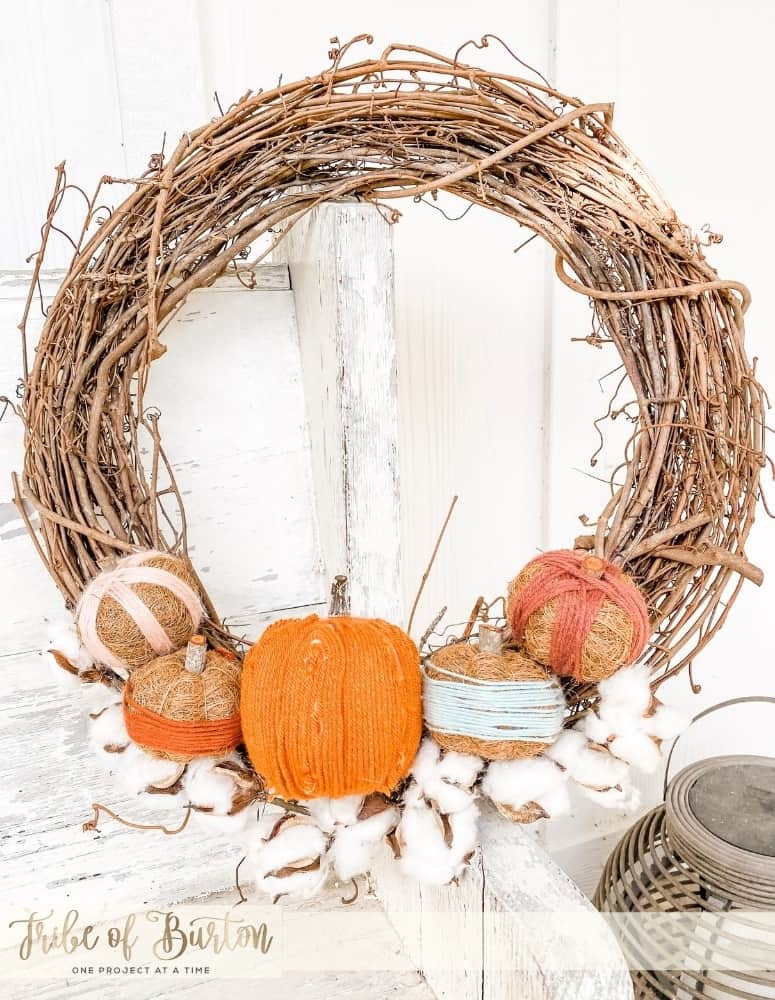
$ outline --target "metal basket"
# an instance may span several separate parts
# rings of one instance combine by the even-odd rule
[[[688,766],[666,784],[665,802],[643,817],[621,840],[607,861],[593,900],[597,908],[609,915],[631,969],[636,998],[703,998],[775,998],[775,758],[756,756],[727,756],[710,758]],[[700,713],[694,721],[730,704],[775,699],[747,698],[726,702]]]

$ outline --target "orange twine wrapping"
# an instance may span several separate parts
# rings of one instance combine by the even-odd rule
[[[609,562],[595,559],[597,575],[584,567],[589,554],[580,554],[570,550],[558,550],[543,554],[530,562],[517,579],[526,578],[520,587],[509,594],[508,617],[516,641],[522,643],[532,615],[550,602],[554,602],[554,620],[551,627],[550,664],[555,673],[584,680],[582,662],[585,644],[603,604],[607,600],[622,610],[631,624],[632,632],[627,663],[633,663],[643,650],[650,633],[648,610],[639,589],[625,576],[620,568]],[[611,664],[612,671],[623,664]]]
[[[124,716],[127,733],[133,741],[145,748],[184,757],[216,756],[230,751],[242,741],[241,721],[239,715],[224,719],[187,721],[170,719],[137,704],[131,697],[129,682],[124,691]]]
[[[247,654],[242,673],[241,713],[245,744],[254,767],[273,793],[289,799],[332,798],[375,792],[390,793],[412,764],[422,732],[421,679],[417,647],[401,629],[384,621],[343,616],[321,619],[314,615],[301,620],[285,620],[272,624]]]

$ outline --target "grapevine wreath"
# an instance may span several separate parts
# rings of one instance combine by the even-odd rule
[[[330,67],[314,77],[245,96],[208,124],[186,134],[168,157],[158,153],[123,204],[108,213],[93,196],[68,274],[49,308],[31,370],[24,350],[22,415],[26,433],[23,477],[14,479],[16,502],[44,562],[78,623],[50,654],[70,677],[89,683],[93,747],[134,790],[183,796],[186,813],[246,836],[256,884],[271,895],[316,892],[330,873],[343,880],[366,873],[386,840],[409,876],[442,884],[458,879],[476,848],[477,797],[489,796],[505,816],[524,823],[566,810],[570,784],[605,806],[633,803],[630,767],[656,768],[661,740],[674,736],[682,722],[654,693],[662,682],[687,666],[723,624],[744,580],[763,579],[744,551],[758,499],[764,452],[764,395],[743,347],[746,286],[717,277],[701,248],[612,129],[612,106],[582,103],[542,82],[478,69],[415,46],[389,46],[378,59],[347,63],[349,46],[334,42]],[[434,644],[429,631],[417,647],[397,625],[343,614],[273,623],[241,660],[245,643],[223,625],[187,555],[184,506],[146,389],[149,368],[164,351],[161,332],[188,295],[241,263],[262,236],[272,249],[302,216],[323,202],[347,198],[368,201],[395,223],[395,198],[433,196],[441,190],[505,215],[543,237],[555,251],[558,280],[593,301],[595,321],[588,343],[614,343],[637,402],[637,421],[594,532],[518,567],[501,604],[478,602],[462,635]],[[60,167],[35,273],[68,181]],[[150,462],[140,458],[144,434],[153,442]]]

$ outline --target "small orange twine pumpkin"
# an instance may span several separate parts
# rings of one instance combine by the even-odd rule
[[[531,561],[508,586],[507,614],[515,639],[533,659],[551,667],[555,673],[588,682],[597,682],[612,674],[622,665],[634,662],[642,652],[650,632],[647,608],[639,589],[618,567],[593,555],[567,550],[547,552]]]
[[[271,792],[289,799],[332,798],[377,792],[389,793],[408,772],[419,744],[422,729],[421,688],[418,648],[400,628],[380,620],[339,616],[323,619],[316,616],[273,623],[246,656],[242,678],[241,710],[244,739],[251,761]]]
[[[186,648],[151,661],[133,671],[124,688],[123,710],[126,728],[131,739],[155,756],[185,762],[197,757],[223,755],[234,749],[242,740],[239,710],[240,664],[235,655],[224,649],[206,651],[204,637],[195,635]]]

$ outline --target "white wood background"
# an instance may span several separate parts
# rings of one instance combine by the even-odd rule
[[[775,352],[770,331],[774,209],[769,189],[773,148],[767,119],[775,12],[769,0],[654,0],[646,7],[615,0],[548,0],[434,5],[398,0],[372,12],[351,0],[336,5],[272,6],[246,0],[168,0],[31,0],[1,7],[0,272],[0,391],[12,391],[19,369],[15,332],[27,255],[34,250],[56,163],[66,157],[70,178],[90,190],[99,176],[134,177],[151,154],[215,113],[214,91],[224,106],[246,91],[323,68],[330,36],[373,31],[376,48],[399,39],[452,53],[466,39],[494,31],[559,86],[589,100],[616,100],[615,126],[648,166],[687,223],[726,234],[710,255],[724,275],[745,280],[754,292],[747,337],[765,384],[775,385]],[[478,594],[494,595],[537,548],[566,545],[578,531],[578,514],[594,517],[606,494],[602,479],[620,459],[614,448],[591,471],[587,459],[597,444],[591,420],[605,410],[611,379],[596,381],[617,363],[610,355],[569,340],[589,332],[589,307],[553,282],[547,255],[537,240],[513,254],[526,235],[501,217],[475,210],[453,225],[425,205],[408,204],[395,231],[404,607],[408,606],[451,496],[461,499],[417,619],[421,631],[442,603],[450,605],[450,621],[465,615]],[[326,591],[311,505],[310,464],[299,370],[277,290],[258,309],[241,304],[241,293],[207,292],[187,303],[180,339],[157,369],[165,409],[164,438],[184,476],[203,531],[194,554],[223,613],[255,630],[268,615],[319,605]],[[48,690],[33,655],[48,639],[49,622],[61,613],[57,594],[35,561],[10,504],[9,470],[19,466],[20,431],[8,416],[0,425],[0,598],[4,612],[0,641],[8,699],[15,691],[22,707],[13,725],[44,706]],[[771,583],[759,590],[747,585],[726,630],[695,665],[703,690],[691,703],[698,708],[734,694],[773,693],[773,641],[769,627]],[[540,833],[581,884],[593,889],[603,854],[624,818],[580,808],[570,820]],[[745,709],[705,724],[684,752],[774,751],[766,710]],[[246,556],[249,572],[236,575],[227,550],[234,523],[268,516],[266,532]],[[183,355],[218,422],[202,421],[204,406],[170,390]],[[775,536],[762,517],[748,554],[775,577]],[[230,358],[249,352],[253,392],[235,392]],[[509,65],[509,56],[495,44],[469,57],[486,65]],[[217,491],[227,492],[234,522],[214,524]],[[52,246],[46,267],[65,267],[69,251],[64,239]],[[73,229],[82,209],[75,194],[61,219]],[[284,419],[265,427],[262,400],[279,407]],[[197,475],[203,455],[221,469],[218,478]],[[49,781],[43,748],[36,748],[39,781]],[[689,702],[688,683],[678,680],[673,697]],[[13,753],[19,753],[17,730],[6,726]],[[224,349],[208,356],[216,330]],[[445,201],[449,215],[465,207]]]

